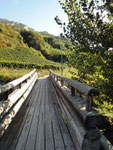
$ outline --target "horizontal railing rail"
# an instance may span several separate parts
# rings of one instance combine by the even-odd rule
[[[10,124],[25,101],[28,96],[34,85],[37,80],[37,73],[35,69],[28,74],[22,77],[11,82],[0,87],[0,138],[1,138]]]
[[[101,150],[99,149],[108,150],[112,150],[112,146],[111,144],[100,131],[97,126],[102,124],[101,114],[92,107],[93,105],[93,98],[94,96],[98,96],[99,94],[98,90],[90,86],[75,80],[69,79],[59,75],[55,74],[53,71],[49,70],[50,75],[50,79],[55,90],[59,97],[58,100],[59,105],[63,114],[63,116],[66,121],[66,123],[70,129],[70,132],[72,136],[73,141],[76,143],[75,146],[77,150],[84,150],[88,149],[93,150]],[[85,98],[85,103],[84,101]]]
[[[81,98],[83,94],[85,96],[86,104],[86,110],[88,111],[92,111],[93,102],[93,98],[94,96],[98,96],[99,94],[98,90],[88,85],[75,80],[64,77],[56,74],[50,70],[49,71],[50,75],[56,82],[60,81],[62,87],[63,86],[65,81],[67,83],[67,87],[70,87],[72,97],[73,96],[78,95],[78,93]]]
[[[14,90],[22,87],[22,84],[26,82],[27,84],[28,79],[29,79],[33,76],[36,71],[36,69],[35,69],[28,74],[18,79],[12,81],[2,86],[0,86],[0,100],[4,99],[5,101],[7,99],[9,94],[13,92]]]

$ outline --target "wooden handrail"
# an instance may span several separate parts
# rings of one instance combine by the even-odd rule
[[[70,131],[71,131],[72,136],[75,135],[75,141],[78,145],[77,144],[77,149],[81,149],[79,150],[86,149],[90,149],[98,150],[101,148],[100,147],[105,150],[109,150],[113,149],[112,145],[99,130],[98,128],[98,124],[99,126],[103,121],[101,114],[95,109],[92,109],[93,97],[99,95],[99,92],[94,88],[90,86],[80,82],[70,79],[64,77],[56,74],[53,71],[49,70],[50,76],[51,81],[55,90],[59,97],[58,99],[58,103],[60,107],[67,124],[71,129]],[[84,103],[80,97],[81,97],[81,94],[84,94],[86,97],[86,111],[84,108]],[[79,97],[76,92],[75,93],[76,89],[80,94]],[[77,97],[72,97],[72,96],[76,96]],[[71,92],[71,95],[70,97],[70,93]],[[66,84],[63,83],[66,82]],[[70,88],[70,92],[69,92],[69,90]],[[65,87],[67,86],[68,88]],[[101,121],[102,118],[102,122]]]
[[[55,74],[53,71],[49,70],[50,76],[56,81],[60,80],[61,84],[62,87],[64,83],[64,80],[68,85],[69,87],[70,85],[71,91],[71,95],[74,96],[76,95],[76,92],[80,94],[80,95],[84,95],[86,98],[86,109],[87,111],[91,111],[92,109],[93,100],[93,96],[98,96],[99,94],[98,90],[88,85],[75,80],[71,79]]]
[[[0,100],[1,98],[0,105],[0,138],[1,138],[8,127],[9,125],[10,124],[25,101],[32,89],[37,80],[37,73],[35,69],[28,74],[7,84],[1,87],[0,90]]]
[[[12,93],[13,90],[12,89],[16,87],[17,85],[20,89],[21,87],[23,82],[27,82],[28,79],[32,76],[33,76],[33,75],[36,71],[36,69],[35,69],[28,74],[18,79],[12,81],[0,87],[0,95],[5,93],[5,100],[7,98],[11,90]]]

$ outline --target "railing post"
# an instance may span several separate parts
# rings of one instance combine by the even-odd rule
[[[70,86],[67,82],[67,88],[71,89],[70,88]]]
[[[93,96],[87,96],[86,105],[86,110],[88,111],[92,111],[93,100]]]
[[[71,95],[74,96],[75,96],[75,88],[73,87],[71,87]]]
[[[7,100],[9,95],[9,94],[13,92],[13,89],[12,88],[6,91],[7,92],[2,93],[0,98],[4,99],[2,100]]]
[[[57,80],[55,75],[55,82]]]
[[[64,80],[61,79],[61,88],[64,84]]]
[[[26,79],[25,82],[26,84],[28,81],[28,79]]]
[[[19,86],[20,89],[22,87],[22,83],[20,83]]]
[[[9,91],[10,90],[6,91],[3,95],[4,95],[4,100],[7,100],[8,99]]]

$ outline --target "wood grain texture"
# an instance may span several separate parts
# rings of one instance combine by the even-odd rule
[[[25,102],[26,99],[29,94],[37,79],[37,76],[34,75],[29,81],[29,82],[25,84],[21,90],[18,90],[11,95],[8,101],[6,101],[7,107],[6,107],[3,109],[2,110],[0,116],[0,138],[1,138],[5,131],[8,127],[14,118],[24,102]]]
[[[49,69],[51,77],[56,78],[54,77],[60,78],[61,82],[62,80],[68,83],[70,87],[72,87],[76,89],[81,93],[88,96],[89,95],[90,96],[94,96],[99,95],[99,92],[94,88],[86,84],[80,82],[76,80],[74,80],[61,76],[60,76],[56,74],[50,70]]]
[[[82,146],[81,148],[82,142],[84,137],[82,136],[86,135],[86,131],[83,125],[84,123],[81,119],[81,118],[78,119],[76,115],[74,117],[74,113],[75,113],[70,105],[66,99],[67,98],[62,95],[58,94],[52,83],[47,76],[43,78],[39,78],[36,84],[31,93],[23,104],[21,109],[17,114],[6,133],[0,141],[0,150],[77,150],[77,146],[81,150]],[[87,141],[91,139],[86,140],[83,145],[87,145]],[[87,136],[89,139],[90,133],[90,132],[88,132]],[[76,140],[79,139],[79,141]]]
[[[31,76],[37,71],[35,70],[33,70],[33,71],[26,75],[20,78],[10,82],[11,83],[8,83],[0,87],[0,94],[9,90],[14,87],[18,85],[27,79]]]

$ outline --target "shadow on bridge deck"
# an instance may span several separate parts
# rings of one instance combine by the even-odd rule
[[[16,117],[11,124],[3,137],[0,142],[0,150],[57,150],[75,150],[75,145],[71,137],[70,130],[69,130],[67,125],[65,119],[64,119],[57,101],[58,97],[48,77],[44,77],[46,78],[40,78],[36,83],[32,91],[26,100],[26,101],[19,112],[18,113]]]

